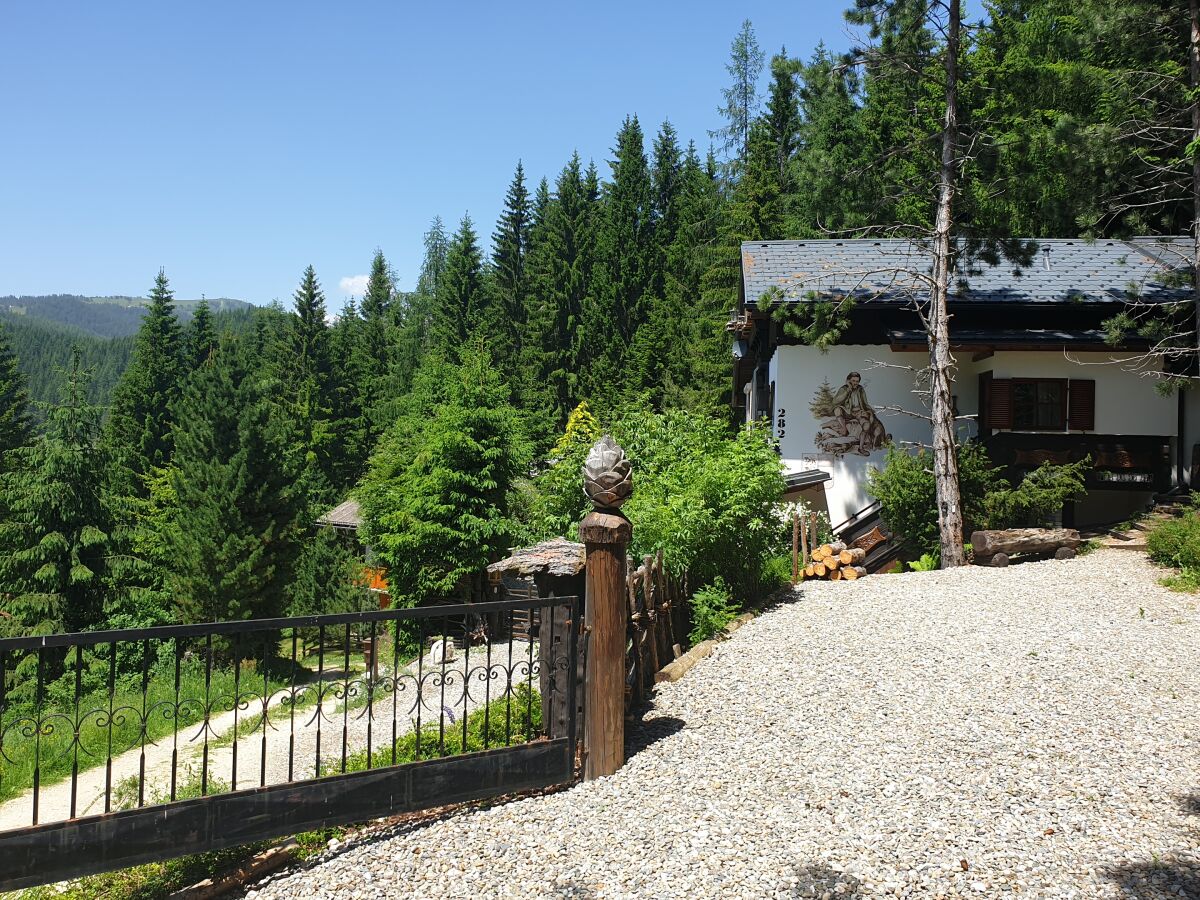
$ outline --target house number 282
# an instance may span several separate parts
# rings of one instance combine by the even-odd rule
[[[786,409],[781,407],[778,411],[776,423],[776,432],[778,438],[783,438],[785,435],[786,419]]]

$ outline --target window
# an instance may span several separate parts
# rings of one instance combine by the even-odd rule
[[[1036,431],[1040,430],[1093,431],[1095,427],[1096,388],[1094,379],[993,379],[990,372],[980,375],[980,426],[986,430],[1005,430]]]
[[[1067,384],[1066,380],[1013,379],[1012,390],[1012,401],[1013,429],[1018,430],[1064,430],[1066,423]]]

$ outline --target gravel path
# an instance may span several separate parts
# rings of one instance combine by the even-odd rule
[[[1200,897],[1200,746],[1196,733],[1200,677],[1197,599],[1157,587],[1157,573],[1140,554],[1102,550],[1088,557],[1011,567],[871,577],[857,583],[815,583],[802,588],[800,601],[779,606],[745,626],[680,682],[662,687],[646,723],[630,736],[635,754],[617,775],[552,795],[452,815],[431,824],[404,827],[333,850],[313,867],[280,874],[247,893],[254,898],[492,897],[599,898],[879,896]]]

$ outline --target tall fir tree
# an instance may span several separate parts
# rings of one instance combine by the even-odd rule
[[[258,377],[248,351],[235,337],[225,337],[207,365],[196,372],[176,406],[175,455],[170,484],[177,498],[169,530],[166,580],[183,622],[269,617],[283,613],[297,547],[297,528],[306,506],[287,450],[292,433],[270,396],[271,382]]]
[[[523,166],[519,160],[493,237],[492,266],[494,287],[497,299],[490,343],[497,362],[520,394],[520,386],[516,382],[521,376],[522,342],[526,324],[529,286],[527,268],[532,214],[531,201],[526,185]]]
[[[709,132],[710,137],[717,139],[724,154],[729,172],[736,176],[749,149],[750,127],[758,112],[760,101],[757,84],[766,58],[759,46],[751,21],[746,18],[731,44],[730,59],[725,68],[732,79],[729,87],[722,89],[723,103],[717,111],[727,122],[723,127]]]
[[[649,296],[655,265],[654,218],[652,184],[641,127],[636,117],[627,118],[619,132],[611,166],[612,178],[603,188],[602,211],[597,237],[596,268],[591,300],[584,312],[584,333],[582,342],[586,396],[602,410],[614,408],[630,386],[631,375],[623,369],[623,360],[649,313]]]
[[[465,215],[448,248],[444,269],[438,280],[432,327],[434,348],[448,358],[453,360],[479,326],[487,324],[480,321],[485,311],[487,299],[482,256],[475,230],[469,215]]]
[[[17,357],[13,351],[6,328],[0,328],[0,472],[8,467],[7,456],[9,452],[27,444],[31,436],[30,408],[27,390],[27,378],[20,369]]]
[[[313,267],[308,265],[294,294],[294,315],[289,318],[286,349],[290,360],[281,369],[289,412],[297,430],[298,452],[302,461],[298,468],[306,496],[313,502],[327,502],[333,499],[334,471],[338,466],[339,447],[333,421],[334,415],[332,407],[333,376],[325,299]]]
[[[802,124],[800,116],[798,74],[799,67],[798,62],[788,57],[785,47],[770,60],[771,79],[766,106],[762,117],[767,127],[768,136],[774,152],[778,180],[784,192],[790,194],[794,189],[791,179],[792,162],[799,149]]]
[[[87,401],[88,372],[83,369],[77,352],[66,375],[62,399],[49,410],[43,433],[31,443],[8,451],[7,470],[0,474],[0,507],[4,508],[0,528],[0,606],[2,627],[9,633],[38,634],[84,630],[100,623],[110,521],[101,499],[105,462],[100,442],[100,411]],[[37,665],[34,657],[17,666],[19,676],[21,666]],[[17,679],[30,686],[33,679]]]
[[[171,407],[179,394],[185,369],[185,354],[183,333],[175,314],[173,296],[165,273],[160,270],[149,296],[150,302],[136,339],[133,355],[128,368],[115,388],[105,437],[114,466],[113,485],[116,491],[127,496],[146,497],[147,491],[144,480],[153,468],[168,464],[171,453]]]
[[[592,286],[598,211],[597,177],[593,166],[585,172],[576,152],[557,178],[552,200],[540,189],[534,206],[538,212],[529,264],[532,300],[529,327],[531,338],[525,354],[534,384],[545,386],[543,415],[535,417],[552,426],[535,436],[545,448],[564,425],[580,394],[582,320]]]
[[[389,585],[398,601],[406,605],[453,597],[471,598],[481,587],[487,563],[508,547],[514,528],[507,506],[509,485],[527,463],[518,416],[508,402],[509,392],[479,339],[460,351],[462,364],[442,369],[443,401],[398,420],[380,445],[361,489],[364,517],[363,537],[387,565]]]
[[[186,331],[186,354],[188,366],[192,369],[197,368],[206,361],[216,345],[216,333],[210,308],[206,298],[202,298],[195,311]]]

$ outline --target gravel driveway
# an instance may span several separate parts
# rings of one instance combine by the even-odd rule
[[[632,757],[618,775],[556,794],[458,814],[343,846],[309,868],[280,874],[247,895],[266,898],[472,897],[621,898],[872,896],[1200,897],[1200,745],[1196,733],[1200,691],[1200,637],[1195,597],[1167,592],[1141,553],[1104,550],[1083,558],[1010,567],[870,577],[862,581],[806,584],[795,602],[781,605],[748,624],[678,683],[662,687],[644,725],[631,733]]]

